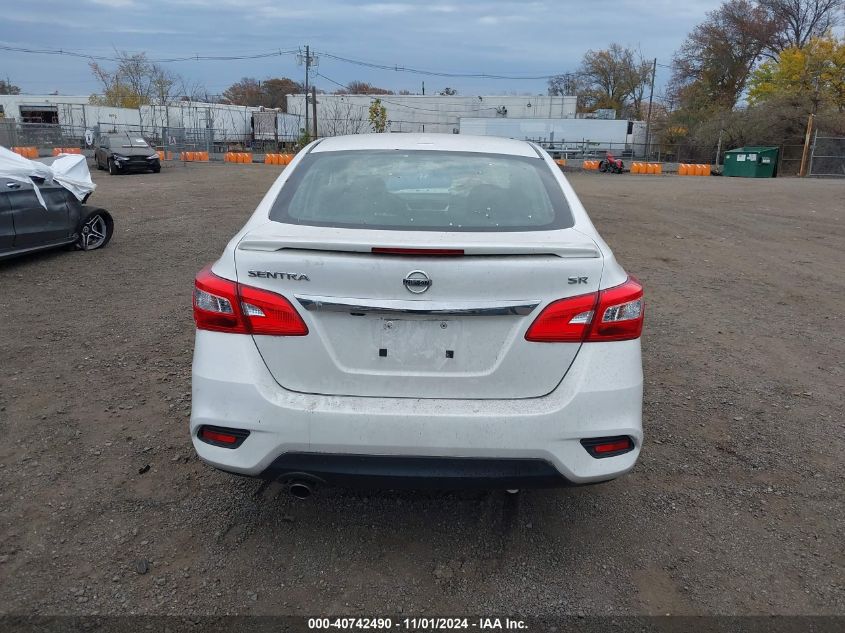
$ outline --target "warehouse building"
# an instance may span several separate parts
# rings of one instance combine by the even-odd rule
[[[374,99],[379,99],[386,110],[388,123],[386,132],[405,132],[458,133],[460,129],[460,120],[465,117],[482,118],[537,118],[574,119],[576,115],[576,97],[536,95],[522,96],[480,95],[476,96],[442,95],[351,95],[317,94],[317,109],[318,135],[325,136],[360,133],[370,131],[369,108]],[[304,120],[306,104],[305,94],[287,96],[288,112]],[[310,115],[312,106],[310,96],[307,101]]]

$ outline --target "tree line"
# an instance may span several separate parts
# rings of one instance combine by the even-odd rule
[[[692,30],[672,58],[670,80],[662,95],[658,93],[652,116],[657,140],[667,144],[685,143],[712,148],[720,137],[727,146],[755,143],[801,143],[809,112],[818,115],[820,123],[832,133],[845,134],[845,39],[836,35],[835,30],[845,15],[845,0],[727,0]],[[650,83],[652,67],[639,51],[613,44],[606,49],[586,52],[576,72],[554,77],[548,81],[548,94],[577,95],[579,112],[611,107],[625,118],[646,118],[643,96]]]
[[[213,101],[227,104],[287,110],[287,95],[305,93],[305,85],[288,77],[279,77],[260,80],[253,77],[244,77],[226,88],[220,96],[211,95],[199,84],[191,84],[179,75],[170,71],[147,57],[146,53],[129,53],[115,50],[116,65],[110,69],[94,61],[88,65],[101,87],[101,92],[90,97],[89,101],[95,105],[134,108],[144,105],[171,103],[175,101]],[[362,81],[354,81],[335,90],[332,94],[410,95],[411,91],[403,90],[397,92]],[[19,89],[0,80],[0,94]],[[446,95],[456,95],[458,90],[446,86],[437,94]]]

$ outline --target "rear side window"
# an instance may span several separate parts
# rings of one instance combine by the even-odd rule
[[[274,203],[269,216],[271,220],[293,224],[350,228],[439,231],[532,231],[568,228],[574,223],[563,192],[543,159],[508,155],[459,152],[388,150],[357,151],[313,152],[305,157],[288,179]]]

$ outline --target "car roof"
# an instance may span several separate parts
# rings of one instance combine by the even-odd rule
[[[326,138],[313,147],[312,153],[340,151],[373,150],[427,150],[503,154],[538,158],[539,154],[532,145],[524,141],[498,137],[454,134],[396,133],[371,133]]]

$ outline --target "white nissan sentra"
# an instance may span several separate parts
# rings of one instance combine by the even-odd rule
[[[241,231],[229,242],[221,258],[197,274],[193,302],[196,327],[190,431],[196,451],[204,461],[225,471],[288,481],[293,493],[305,497],[316,483],[392,487],[479,487],[508,489],[599,482],[615,478],[633,468],[642,444],[642,372],[640,340],[644,310],[642,287],[616,261],[559,168],[545,151],[530,142],[464,135],[368,134],[321,139],[303,149],[275,182]]]

